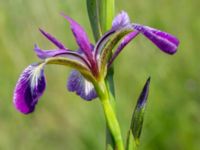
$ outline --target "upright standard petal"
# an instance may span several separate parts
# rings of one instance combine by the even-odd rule
[[[67,19],[67,20],[70,24],[70,26],[75,37],[77,43],[81,49],[88,57],[92,57],[91,54],[92,51],[92,47],[88,37],[86,33],[82,27],[75,21],[74,20],[67,16],[62,15]]]
[[[108,67],[112,64],[115,59],[123,49],[125,46],[129,44],[129,42],[130,42],[140,33],[138,31],[134,31],[125,36],[117,48],[117,49],[114,53],[109,61],[108,66]]]
[[[50,34],[41,29],[39,29],[42,34],[55,45],[59,48],[62,49],[66,49],[64,45],[58,40]]]
[[[99,64],[100,68],[100,72],[103,74],[105,73],[107,68],[108,63],[108,59],[109,60],[112,53],[113,48],[115,47],[122,38],[128,34],[133,31],[133,29],[128,27],[126,27],[121,29],[120,29],[116,31],[116,32],[110,40],[106,44],[101,51],[102,51],[100,56],[100,60]]]
[[[114,19],[112,23],[112,28],[120,28],[130,25],[130,19],[128,15],[125,11],[121,11]]]
[[[134,24],[133,26],[135,30],[139,31],[140,32],[150,40],[159,48],[163,51],[169,54],[174,54],[176,51],[179,44],[179,40],[174,36],[168,33],[146,26],[137,24]]]
[[[89,101],[90,100],[95,99],[97,96],[96,92],[92,83],[86,80],[78,71],[74,70],[73,70],[70,75],[68,79],[67,87],[69,91],[74,92],[82,98]]]
[[[95,57],[98,59],[99,54],[101,53],[103,48],[108,42],[112,35],[113,35],[118,31],[123,30],[123,28],[132,28],[128,14],[124,11],[121,11],[114,19],[112,25],[112,29],[111,29],[100,38],[96,45],[94,49],[95,49]]]
[[[33,65],[29,65],[22,73],[16,85],[14,92],[13,102],[16,108],[16,109],[25,114],[28,114],[34,111],[36,105],[39,99],[42,95],[45,89],[46,85],[43,67],[43,65],[39,64],[31,64]]]

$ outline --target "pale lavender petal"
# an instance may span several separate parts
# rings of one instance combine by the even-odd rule
[[[86,80],[78,71],[74,70],[73,70],[70,75],[68,79],[67,87],[69,91],[74,92],[82,98],[89,101],[96,98],[97,96],[96,92],[92,83]]]
[[[125,11],[121,11],[114,19],[112,23],[112,28],[120,28],[130,25],[130,19],[128,15]]]
[[[92,49],[89,39],[86,33],[82,27],[75,21],[71,18],[67,16],[63,15],[67,20],[70,24],[71,29],[73,33],[77,43],[82,51],[89,57],[93,57],[91,55]]]
[[[43,67],[42,67],[38,64],[31,64],[33,65],[29,65],[22,73],[16,85],[14,92],[13,102],[17,110],[21,112],[21,113],[28,114],[34,111],[36,105],[39,99],[42,95],[45,89],[46,85]]]
[[[39,29],[42,34],[55,45],[59,48],[62,49],[66,49],[64,45],[58,40],[50,34],[41,29]]]
[[[123,40],[121,42],[117,49],[114,53],[109,61],[108,67],[112,64],[115,59],[119,54],[125,46],[129,44],[129,42],[130,42],[140,33],[138,31],[134,31],[125,36]]]
[[[179,44],[179,40],[174,36],[168,33],[146,26],[137,24],[134,24],[134,29],[140,32],[144,35],[150,40],[159,48],[163,51],[169,54],[174,54],[176,51]]]

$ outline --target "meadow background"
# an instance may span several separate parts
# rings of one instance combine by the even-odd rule
[[[42,48],[55,48],[38,31],[39,26],[40,27],[51,33],[66,44],[70,48],[75,49],[77,47],[67,22],[60,16],[60,12],[64,12],[79,22],[85,29],[92,40],[92,33],[90,27],[85,4],[85,0],[59,0],[55,1],[49,0],[0,0],[0,150],[41,150],[45,149],[52,150],[103,150],[105,142],[104,131],[105,126],[103,113],[98,99],[91,102],[84,101],[74,94],[70,93],[66,90],[66,82],[70,69],[62,66],[50,66],[46,67],[45,71],[47,79],[47,89],[38,104],[35,113],[27,116],[21,114],[14,109],[12,102],[13,91],[16,82],[20,74],[25,67],[31,63],[39,60],[33,51],[33,47],[34,43],[38,43]],[[147,77],[151,75],[152,79],[150,91],[141,142],[140,150],[200,150],[200,48],[199,44],[200,36],[200,22],[199,11],[200,1],[196,0],[181,0],[177,1],[171,0],[116,0],[116,12],[123,10],[128,12],[132,21],[158,28],[171,33],[177,36],[181,42],[178,52],[173,56],[166,55],[160,51],[146,39],[142,36],[137,37],[124,51],[115,62],[115,74],[117,105],[117,110],[120,122],[122,126],[123,136],[125,139],[130,122],[133,107],[134,107],[138,96]]]

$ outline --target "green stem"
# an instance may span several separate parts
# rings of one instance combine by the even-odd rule
[[[124,150],[123,140],[122,139],[120,127],[114,110],[110,100],[109,97],[109,92],[106,86],[105,81],[99,82],[96,89],[97,89],[102,105],[102,106],[104,110],[106,121],[111,133],[115,143],[116,147],[117,150]]]
[[[114,69],[112,65],[111,67],[108,71],[106,79],[105,78],[107,88],[109,92],[109,98],[113,108],[116,113],[115,108],[115,102],[116,104],[115,95],[115,91],[113,77],[114,73]],[[114,140],[108,127],[108,126],[107,124],[106,131],[106,146],[109,147],[109,146],[112,147],[113,150],[114,150],[115,144],[114,145]]]

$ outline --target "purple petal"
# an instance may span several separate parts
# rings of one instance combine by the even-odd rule
[[[42,95],[45,89],[46,85],[44,73],[43,66],[36,64],[31,64],[33,65],[29,65],[22,73],[19,78],[15,88],[14,93],[13,102],[17,110],[25,114],[28,114],[34,111],[35,107],[36,103],[37,105],[38,100]]]
[[[58,49],[54,50],[43,50],[38,47],[38,45],[35,45],[34,48],[34,50],[37,55],[40,59],[45,59],[51,57],[58,56],[56,55],[61,55],[67,53],[67,51],[63,49],[61,50],[56,50]]]
[[[92,57],[91,55],[92,49],[89,39],[86,33],[82,27],[75,21],[69,17],[64,15],[63,15],[67,20],[70,24],[71,29],[75,37],[77,43],[81,49],[88,57]]]
[[[94,48],[95,54],[96,60],[97,58],[101,52],[102,49],[106,44],[109,40],[109,38],[117,31],[114,29],[112,29],[110,30],[103,35],[98,41]]]
[[[66,50],[66,49],[50,50],[44,50],[40,49],[37,45],[35,45],[34,50],[39,58],[42,59],[44,59],[52,57],[61,56],[69,58],[73,60],[79,61],[83,63],[88,67],[90,67],[90,66],[86,58],[81,53],[78,49],[78,51]]]
[[[68,79],[68,82],[67,87],[69,91],[74,92],[82,98],[89,101],[90,100],[95,99],[97,96],[96,92],[92,83],[86,80],[78,71],[74,70],[73,70],[70,75]]]
[[[131,26],[130,20],[128,15],[125,11],[121,11],[114,19],[112,25],[112,29],[111,29],[102,36],[98,41],[94,49],[95,49],[95,57],[97,58],[99,54],[100,54],[102,49],[106,44],[109,40],[112,35],[118,31],[119,31],[124,28],[131,28],[129,29],[133,28]]]
[[[108,67],[112,64],[112,63],[122,50],[125,46],[129,44],[129,42],[130,42],[140,33],[138,31],[134,31],[125,36],[123,40],[121,42],[114,54],[112,56],[109,62]]]
[[[150,27],[137,24],[134,24],[134,29],[140,32],[144,35],[150,40],[159,48],[163,51],[169,54],[174,54],[176,51],[179,44],[179,40],[174,36],[168,33],[164,32],[161,31],[153,28],[150,28]]]
[[[128,15],[125,11],[121,11],[114,19],[112,23],[112,28],[120,28],[130,25],[130,19]]]
[[[74,51],[63,49],[48,50],[43,50],[38,47],[38,45],[35,45],[34,48],[34,50],[39,58],[41,59],[45,59],[50,57],[61,56],[69,54],[70,56],[70,54],[73,55],[80,55],[75,51]]]
[[[58,40],[50,34],[41,29],[39,29],[42,34],[49,40],[59,48],[62,49],[66,49],[64,45]]]

